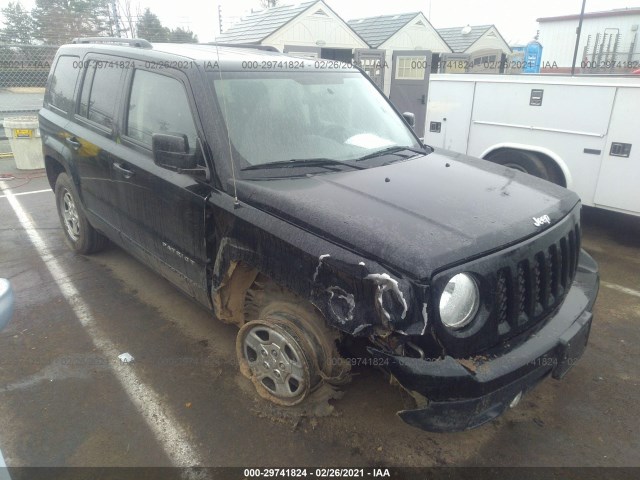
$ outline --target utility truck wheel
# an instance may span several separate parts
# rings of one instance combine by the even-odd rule
[[[534,153],[520,150],[508,149],[504,149],[492,153],[487,156],[486,160],[532,175],[557,184],[561,184],[555,169],[551,166],[546,164],[539,156]]]

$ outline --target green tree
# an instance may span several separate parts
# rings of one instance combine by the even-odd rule
[[[47,44],[58,45],[69,42],[76,37],[98,36],[110,33],[111,24],[108,0],[36,0],[36,5],[32,12],[35,25],[35,37]]]
[[[145,39],[152,42],[168,42],[171,34],[170,30],[166,27],[164,27],[157,16],[151,12],[149,8],[146,8],[143,14],[137,23],[136,29],[138,38]]]
[[[180,27],[176,27],[178,28],[171,30],[169,37],[169,41],[175,43],[198,43],[198,37],[192,31],[188,29],[184,29]]]
[[[0,29],[0,42],[4,43],[29,44],[33,43],[34,26],[34,22],[29,11],[23,8],[20,2],[9,2],[8,6],[1,9],[2,14],[4,18],[4,28]]]

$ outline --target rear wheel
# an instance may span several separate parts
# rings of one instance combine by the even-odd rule
[[[108,242],[107,238],[95,230],[89,223],[86,217],[80,207],[77,196],[66,173],[60,173],[56,180],[55,188],[56,204],[65,239],[70,248],[76,252],[82,254],[87,254],[94,253],[104,248]]]
[[[551,165],[547,165],[539,156],[531,152],[520,150],[505,149],[494,152],[487,156],[486,160],[532,175],[560,185],[560,180],[556,171]]]

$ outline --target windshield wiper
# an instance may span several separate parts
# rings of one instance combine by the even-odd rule
[[[426,150],[422,150],[411,147],[401,146],[391,146],[356,159],[356,161],[361,161],[369,159],[378,157],[389,154],[394,154],[398,153],[402,151],[409,151],[415,154],[427,154]]]
[[[307,159],[295,159],[271,162],[268,163],[251,165],[242,169],[243,171],[267,169],[305,167],[321,167],[337,171],[339,170],[331,167],[338,166],[346,166],[351,168],[360,170],[366,168],[346,162],[328,158],[309,158]]]

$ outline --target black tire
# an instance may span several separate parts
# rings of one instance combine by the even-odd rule
[[[78,197],[67,174],[61,172],[56,179],[55,188],[56,205],[66,243],[74,252],[82,254],[88,254],[95,253],[105,248],[108,243],[108,239],[97,231],[91,226],[83,212],[79,202]]]
[[[561,183],[558,175],[556,171],[551,165],[547,165],[539,156],[531,152],[509,149],[495,151],[487,156],[486,160],[520,171],[557,184]]]

